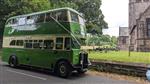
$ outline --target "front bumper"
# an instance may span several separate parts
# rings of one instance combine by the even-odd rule
[[[83,70],[83,71],[88,69],[89,66],[91,66],[91,63],[89,59],[88,58],[88,62],[86,64],[82,63],[75,65],[73,65],[73,68],[76,70],[81,69],[79,70]]]

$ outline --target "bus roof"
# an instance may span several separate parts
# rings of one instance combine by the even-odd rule
[[[11,19],[16,18],[29,16],[36,15],[44,13],[52,12],[62,10],[68,10],[76,13],[81,16],[82,16],[80,13],[73,9],[72,8],[64,7],[65,8],[60,8],[48,10],[44,11],[38,12],[27,14],[22,15],[14,16],[8,19],[8,20]]]

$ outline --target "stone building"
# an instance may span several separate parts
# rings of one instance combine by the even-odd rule
[[[129,48],[129,36],[128,27],[119,27],[119,33],[118,42],[118,46],[119,50],[128,50]]]
[[[129,0],[129,30],[130,46],[130,50],[135,51],[142,51],[147,52],[145,51],[150,51],[150,0]]]

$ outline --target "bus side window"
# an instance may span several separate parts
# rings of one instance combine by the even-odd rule
[[[10,25],[14,26],[17,26],[18,24],[18,19],[16,18],[14,19],[12,19],[12,24]]]
[[[39,48],[42,49],[43,47],[43,40],[39,40]]]
[[[32,48],[32,43],[28,42],[25,44],[25,48]]]
[[[40,23],[44,22],[45,16],[45,14],[41,14],[37,16],[37,19],[36,23]]]
[[[52,19],[56,19],[57,21],[56,12],[52,12],[51,15]]]
[[[53,40],[44,40],[44,49],[53,49],[54,45],[54,44]]]
[[[78,17],[78,15],[72,12],[70,13],[71,15],[71,21],[74,22],[79,22]]]
[[[52,13],[46,13],[46,22],[53,21],[52,17],[51,16]]]
[[[56,49],[63,49],[63,38],[56,38]]]
[[[33,45],[32,40],[29,40],[29,41],[25,43],[25,48],[32,48]]]
[[[17,46],[23,46],[23,40],[17,40],[16,43]]]
[[[11,46],[15,46],[16,40],[12,40],[10,43]]]
[[[20,19],[19,17],[18,24],[20,26],[27,24],[26,23],[26,18],[25,17],[21,17]]]
[[[65,38],[65,42],[64,46],[66,50],[70,50],[71,46],[71,42],[70,38]]]
[[[59,21],[67,21],[67,11],[61,11],[56,13],[57,19]]]
[[[40,48],[40,44],[36,42],[37,43],[33,43],[33,48],[38,49]]]
[[[27,24],[34,24],[36,20],[37,16],[33,15],[35,16],[27,16],[27,22],[26,20]]]

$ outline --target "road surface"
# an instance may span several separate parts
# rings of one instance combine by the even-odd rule
[[[89,73],[84,75],[79,75],[76,73],[75,73],[70,77],[67,79],[60,78],[48,72],[40,70],[37,70],[29,68],[17,68],[19,69],[10,68],[7,64],[3,63],[0,60],[0,84],[136,84],[136,83],[125,81],[116,80],[105,77],[97,76],[90,75]]]

